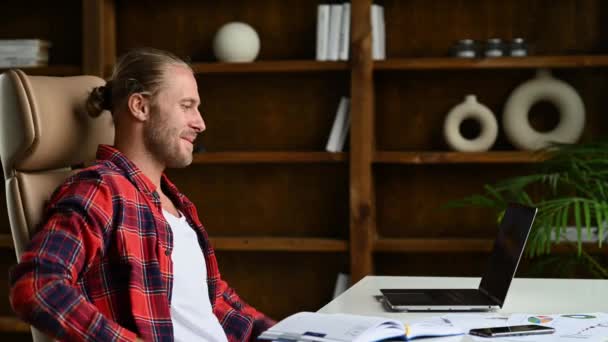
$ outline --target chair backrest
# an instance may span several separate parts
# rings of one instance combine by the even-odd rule
[[[6,196],[8,213],[15,250],[18,260],[41,221],[44,207],[53,191],[73,172],[73,168],[94,160],[97,147],[100,143],[112,144],[114,137],[113,119],[107,111],[97,118],[90,117],[85,110],[86,99],[93,88],[104,84],[103,79],[93,76],[55,77],[29,76],[19,70],[11,70],[0,75],[0,157],[5,178]],[[50,341],[46,336],[32,328],[34,342]]]

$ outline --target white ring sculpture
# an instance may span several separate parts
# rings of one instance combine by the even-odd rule
[[[514,90],[506,102],[502,123],[507,137],[516,148],[526,150],[536,150],[548,147],[554,142],[563,143],[575,143],[582,135],[585,123],[585,111],[583,101],[573,87],[563,81],[553,78],[548,70],[539,70],[536,78],[525,82]],[[539,101],[547,101],[553,104],[560,111],[559,124],[552,130],[547,132],[538,132],[530,125],[528,114],[532,106]]]
[[[444,122],[444,136],[449,146],[454,150],[466,152],[480,152],[489,150],[492,146],[497,138],[498,130],[497,120],[491,110],[477,101],[475,95],[467,95],[464,102],[457,105],[448,113]],[[477,121],[480,126],[480,132],[479,136],[473,139],[467,139],[461,135],[460,128],[461,123],[466,119],[472,119]]]

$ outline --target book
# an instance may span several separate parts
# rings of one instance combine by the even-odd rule
[[[378,341],[388,339],[403,339],[407,340],[422,337],[460,335],[464,332],[447,321],[437,317],[415,321],[405,324],[397,320],[382,317],[345,314],[333,314],[306,312],[300,312],[286,318],[264,332],[258,338],[262,340],[283,341],[339,342],[363,342]]]
[[[384,39],[385,41],[385,31],[384,12],[384,8],[381,6],[376,4],[372,4],[370,13],[371,17],[372,35],[372,56],[373,60],[384,60],[386,57]]]
[[[342,151],[346,138],[350,124],[350,99],[346,97],[342,97],[338,106],[332,127],[326,146],[326,151],[331,152],[338,152]]]
[[[339,50],[339,60],[345,61],[349,60],[350,36],[351,9],[351,3],[343,3],[340,35]]]
[[[332,298],[336,298],[337,297],[347,290],[350,286],[350,275],[346,273],[339,272],[336,279],[333,296]]]
[[[328,60],[333,61],[337,61],[339,58],[340,34],[342,26],[341,23],[343,10],[343,6],[340,4],[331,4],[330,7],[329,32],[328,45]]]
[[[321,61],[327,60],[328,54],[327,50],[328,46],[329,30],[329,24],[330,8],[328,4],[320,4],[317,8],[317,23],[316,56],[316,60]]]

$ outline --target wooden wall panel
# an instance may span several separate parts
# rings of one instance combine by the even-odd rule
[[[201,112],[208,129],[200,136],[199,140],[207,151],[268,151],[287,150],[324,151],[341,96],[348,96],[349,74],[341,72],[294,74],[281,75],[271,74],[241,75],[201,75],[197,76],[202,104]]]
[[[465,277],[481,277],[485,271],[490,253],[443,253],[439,254],[423,253],[375,253],[376,270],[378,275],[404,276],[442,276]],[[562,253],[555,255],[547,255],[531,258],[524,256],[520,262],[515,277],[530,278],[572,278],[593,279],[597,277],[590,269],[584,259]],[[596,256],[601,264],[606,262],[606,256]]]
[[[151,46],[169,50],[181,56],[188,56],[195,61],[210,61],[215,60],[212,50],[213,38],[218,29],[224,24],[231,21],[243,21],[255,28],[261,40],[259,59],[314,59],[315,53],[317,1],[305,0],[292,1],[272,0],[248,1],[233,0],[217,1],[198,1],[182,0],[169,2],[153,0],[117,0],[117,54],[136,46]]]
[[[447,238],[451,237],[470,238],[494,238],[497,230],[496,211],[469,207],[454,209],[443,208],[449,201],[461,199],[476,193],[482,193],[484,184],[490,184],[504,178],[525,172],[529,165],[494,165],[462,164],[452,165],[448,168],[437,165],[413,166],[391,165],[377,165],[374,170],[377,193],[377,216],[378,234],[383,237],[416,238]]]
[[[316,311],[331,300],[338,272],[344,272],[348,273],[349,265],[347,254],[285,253],[218,252],[217,258],[223,278],[250,304],[261,310],[275,319],[280,319],[299,311]]]
[[[425,0],[386,0],[378,2],[385,6],[387,41],[387,54],[389,58],[410,57],[448,56],[448,48],[458,40],[466,38],[484,41],[490,38],[497,37],[506,40],[521,36],[530,43],[533,53],[541,55],[558,54],[604,53],[608,51],[608,37],[605,23],[608,13],[608,4],[601,0],[499,0],[495,1],[475,0],[430,1]]]
[[[82,6],[80,0],[72,0],[56,2],[39,0],[31,1],[7,1],[0,3],[0,12],[2,16],[0,23],[0,39],[40,39],[49,40],[52,44],[49,57],[49,64],[80,64],[82,60],[82,19]]]
[[[446,115],[453,107],[462,102],[467,94],[475,94],[479,102],[491,109],[497,118],[499,125],[498,139],[492,150],[513,150],[512,146],[506,138],[501,123],[505,104],[509,96],[516,87],[535,76],[535,70],[445,70],[439,71],[387,72],[376,72],[375,79],[377,92],[376,111],[376,129],[377,145],[379,150],[449,150],[443,136],[443,125]],[[586,110],[587,122],[583,140],[604,135],[605,129],[608,125],[608,119],[605,114],[608,107],[604,97],[608,90],[608,72],[604,69],[563,69],[553,71],[554,76],[572,85],[582,97]],[[545,105],[531,108],[530,115],[539,128],[552,128],[545,121],[555,122],[556,114],[555,108]]]
[[[254,165],[206,165],[194,166],[181,170],[172,170],[170,176],[197,206],[201,218],[211,236],[239,236],[314,237],[348,238],[348,171],[346,165],[318,164],[276,165]]]

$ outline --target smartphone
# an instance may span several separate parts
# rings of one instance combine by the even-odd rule
[[[500,337],[511,336],[532,335],[547,334],[551,334],[555,332],[555,328],[538,325],[516,325],[512,326],[508,326],[496,327],[473,329],[469,330],[469,334],[477,336],[486,337]]]

